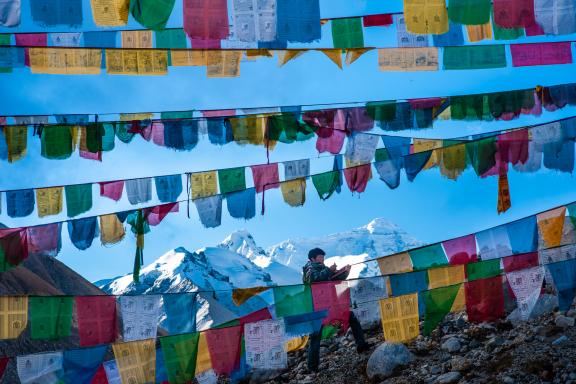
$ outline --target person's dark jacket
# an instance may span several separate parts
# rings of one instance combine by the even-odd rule
[[[341,273],[335,276],[335,272],[334,272],[328,267],[324,263],[308,261],[306,265],[303,268],[303,282],[308,284],[316,282],[328,281],[335,280],[342,280],[347,279],[348,273]]]

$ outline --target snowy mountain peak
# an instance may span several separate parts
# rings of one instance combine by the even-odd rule
[[[271,258],[266,254],[265,250],[257,245],[255,240],[249,232],[245,230],[239,230],[234,232],[224,239],[218,246],[218,247],[244,256],[261,268],[267,268],[271,262]]]
[[[403,230],[395,224],[383,218],[375,218],[369,223],[363,227],[369,232],[373,234],[381,234],[393,232],[403,232]]]

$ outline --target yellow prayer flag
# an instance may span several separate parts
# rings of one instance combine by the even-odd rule
[[[561,245],[564,223],[565,219],[566,207],[560,207],[537,215],[537,219],[540,236],[542,240],[541,247],[546,248],[555,247]]]
[[[306,178],[299,178],[301,179],[296,179],[282,182],[280,185],[281,190],[284,201],[289,205],[293,207],[303,206],[305,202],[306,186]]]
[[[445,0],[404,0],[404,14],[407,31],[416,34],[442,34],[448,32],[448,15]]]
[[[346,65],[350,65],[367,52],[372,50],[372,48],[355,48],[351,49],[346,50],[346,56],[345,61]]]
[[[211,78],[234,77],[240,76],[240,62],[243,54],[243,50],[209,50],[207,56],[207,77]]]
[[[152,30],[138,30],[136,31],[121,31],[122,48],[153,48],[152,43]]]
[[[22,158],[26,154],[27,150],[27,126],[4,126],[4,132],[5,138],[8,149],[8,162],[14,162]]]
[[[192,200],[196,199],[215,195],[218,193],[217,180],[217,171],[209,171],[205,172],[192,173],[190,176],[191,188],[191,192]]]
[[[138,121],[151,120],[155,114],[151,113],[121,113],[120,116],[120,121]]]
[[[270,289],[270,287],[256,287],[252,288],[237,288],[233,289],[232,298],[235,305],[239,306],[243,304],[251,298],[260,293],[266,291]]]
[[[400,71],[404,72],[411,71],[438,71],[438,48],[434,47],[422,47],[420,48],[386,48],[378,50],[378,57],[379,69],[382,71]]]
[[[102,49],[68,48],[39,47],[29,48],[30,66],[32,73],[49,74],[100,74],[101,70],[102,56]]]
[[[144,50],[122,49],[106,49],[106,66],[108,74],[141,75],[163,75],[167,73],[167,50]]]
[[[450,266],[438,268],[432,268],[428,270],[429,289],[433,289],[452,285],[464,282],[465,278],[465,272],[464,265],[458,265],[454,266]]]
[[[151,383],[155,382],[156,352],[155,344],[157,339],[149,339],[123,343],[117,343],[112,345],[119,373],[122,383]]]
[[[229,119],[231,126],[234,139],[235,142],[240,145],[251,144],[256,145],[260,145],[264,144],[264,135],[267,123],[267,116],[263,115],[251,115],[247,116],[234,118]]]
[[[104,245],[117,243],[123,239],[125,235],[125,231],[122,222],[121,223],[116,214],[109,214],[100,216],[100,237],[101,241]]]
[[[492,40],[492,28],[490,20],[488,23],[480,25],[466,25],[467,30],[468,38],[470,42],[476,42],[484,40]]]
[[[28,298],[24,296],[0,296],[0,340],[11,339],[16,339],[26,329],[28,316]]]
[[[63,187],[52,187],[50,188],[42,188],[36,189],[36,198],[38,214],[39,218],[46,216],[59,214],[62,210],[63,196]]]
[[[466,308],[465,288],[465,284],[461,284],[452,306],[451,308],[451,312],[460,312],[465,310]]]
[[[380,300],[380,308],[382,325],[386,342],[407,342],[415,338],[419,335],[419,323],[418,300],[418,293],[384,299]]]
[[[292,339],[286,342],[285,345],[287,352],[291,352],[305,348],[309,339],[309,335],[307,335]]]
[[[413,149],[415,154],[416,153],[427,151],[432,151],[430,158],[426,164],[423,169],[429,169],[433,167],[438,165],[439,161],[438,160],[438,152],[433,150],[442,146],[442,140],[424,139],[414,139]]]
[[[212,365],[208,345],[206,334],[205,332],[201,332],[199,336],[198,346],[198,350],[196,362],[196,367],[195,374],[197,375],[212,369]]]
[[[437,116],[437,119],[442,120],[450,120],[451,118],[451,107],[449,106]]]
[[[467,165],[466,150],[465,144],[457,144],[455,145],[450,145],[441,149],[434,150],[437,154],[440,160],[440,173],[450,179],[456,180],[465,169]]]
[[[127,24],[130,0],[91,0],[92,13],[94,21],[97,26],[122,26]]]
[[[343,68],[342,63],[342,50],[340,49],[319,49],[319,51],[323,53],[333,62],[341,69]]]
[[[390,256],[385,256],[377,260],[379,265],[380,270],[382,275],[387,275],[391,274],[409,272],[413,270],[412,262],[408,253],[404,252],[399,254]]]
[[[281,50],[277,51],[278,57],[278,66],[281,67],[290,61],[300,56],[306,52],[306,50],[295,50],[291,49],[293,50]]]
[[[208,50],[181,50],[171,49],[171,60],[173,66],[206,66],[208,58]]]
[[[255,60],[258,58],[262,57],[266,57],[268,58],[273,57],[273,54],[270,50],[266,49],[247,49],[245,53],[247,59],[250,60]]]

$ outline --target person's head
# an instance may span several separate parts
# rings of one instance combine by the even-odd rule
[[[314,248],[309,251],[308,256],[309,260],[313,262],[317,262],[324,263],[325,252],[322,249],[318,248]]]

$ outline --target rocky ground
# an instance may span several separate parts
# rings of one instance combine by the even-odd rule
[[[504,320],[497,323],[471,324],[467,322],[466,313],[452,314],[428,337],[421,336],[407,345],[383,343],[382,331],[377,327],[367,332],[367,339],[376,346],[371,351],[360,355],[356,353],[351,335],[324,341],[321,350],[321,372],[312,375],[306,371],[306,350],[297,351],[289,355],[289,369],[267,383],[384,383],[388,384],[511,383],[555,383],[576,384],[576,309],[562,313],[556,312],[546,314],[526,322]],[[369,370],[380,374],[369,378],[367,374],[367,365]],[[261,382],[261,378],[253,377],[251,382]]]

